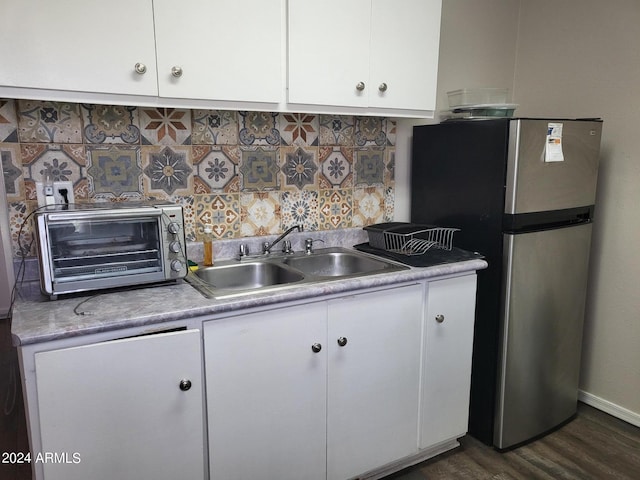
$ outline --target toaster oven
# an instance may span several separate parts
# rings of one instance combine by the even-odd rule
[[[59,207],[36,213],[36,229],[37,249],[40,265],[41,291],[52,299],[61,294],[158,282],[173,281],[183,278],[188,272],[183,212],[181,205],[158,203],[130,204],[117,204],[82,206],[69,206],[66,210]]]

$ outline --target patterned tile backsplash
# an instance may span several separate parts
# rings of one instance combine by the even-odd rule
[[[23,249],[33,238],[32,224],[23,222],[37,206],[35,184],[50,173],[54,180],[72,181],[76,203],[119,202],[160,199],[182,204],[185,209],[187,241],[200,241],[205,223],[213,223],[216,238],[227,239],[277,234],[296,224],[303,224],[306,231],[332,230],[363,226],[393,219],[396,124],[389,118],[283,113],[173,109],[64,103],[26,100],[0,99],[0,153],[5,181],[14,255],[19,256],[18,235]],[[32,247],[27,255],[35,255]]]

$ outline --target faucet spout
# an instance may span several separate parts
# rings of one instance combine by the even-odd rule
[[[272,248],[281,241],[294,230],[298,230],[300,232],[304,231],[303,225],[294,225],[288,229],[278,237],[271,243],[267,242],[263,243],[263,254],[269,254]]]

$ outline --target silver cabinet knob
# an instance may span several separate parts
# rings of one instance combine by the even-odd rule
[[[337,340],[337,342],[340,347],[344,347],[347,343],[348,341],[346,337],[339,337]]]
[[[187,379],[184,379],[180,381],[179,386],[180,390],[184,391],[188,391],[191,387],[192,385],[191,381]]]
[[[136,73],[141,74],[142,74],[146,73],[147,69],[146,65],[142,63],[136,63],[134,67]]]
[[[320,343],[314,343],[311,348],[314,353],[317,353],[321,351],[322,347]]]
[[[381,83],[379,87],[379,91],[384,92],[386,91],[388,87],[386,83]]]
[[[436,314],[435,320],[439,323],[443,323],[445,318],[444,315],[440,314],[438,314],[437,316]]]
[[[365,88],[365,83],[363,82],[359,82],[358,84],[357,82],[356,89],[359,91],[363,91]]]
[[[172,66],[171,72],[172,76],[178,78],[182,76],[183,72],[182,68],[178,66],[174,66],[173,68]]]

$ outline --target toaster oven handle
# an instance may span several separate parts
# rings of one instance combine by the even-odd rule
[[[99,212],[101,211],[81,212],[53,213],[48,214],[47,217],[49,221],[79,220],[105,218],[126,218],[138,215],[155,216],[161,216],[163,212],[161,209],[149,208],[127,208],[126,210],[120,211],[109,211]]]

